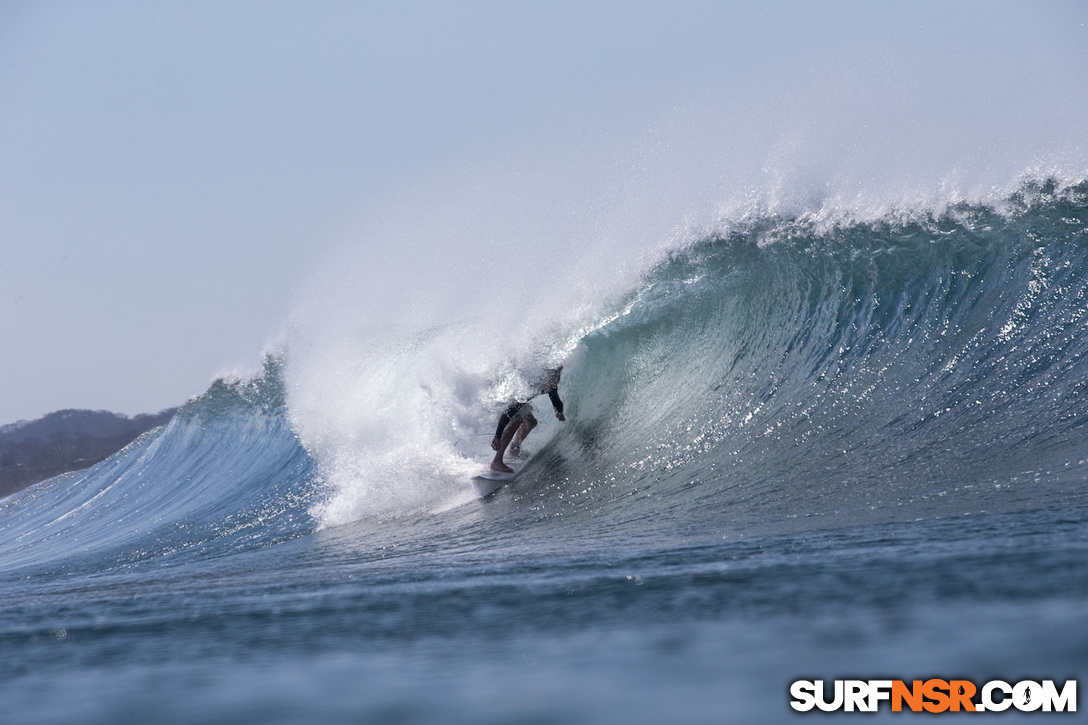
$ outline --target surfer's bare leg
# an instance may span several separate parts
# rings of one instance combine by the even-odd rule
[[[508,446],[522,423],[522,419],[514,419],[508,423],[504,429],[494,458],[490,465],[490,470],[498,472],[510,473],[514,471],[503,462],[503,457]]]
[[[521,424],[516,431],[509,449],[512,455],[518,456],[521,452],[521,445],[525,439],[537,424],[539,422],[530,414],[524,418]]]

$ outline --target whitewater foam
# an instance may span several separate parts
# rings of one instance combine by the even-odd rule
[[[290,423],[319,466],[336,503],[319,511],[322,521],[443,506],[456,495],[458,475],[487,456],[486,438],[499,407],[542,367],[569,360],[568,379],[594,378],[597,389],[573,388],[572,396],[600,400],[599,389],[633,389],[582,367],[586,341],[600,339],[628,319],[657,315],[653,295],[670,297],[659,309],[688,315],[688,299],[720,284],[719,293],[750,297],[715,318],[721,328],[706,335],[737,335],[769,356],[800,344],[831,344],[839,314],[850,315],[830,279],[811,280],[797,245],[825,250],[830,259],[811,258],[819,273],[857,275],[855,254],[877,266],[886,258],[926,268],[925,235],[934,243],[1021,215],[1048,199],[1074,197],[1088,170],[1081,128],[1088,97],[1072,71],[1082,50],[1065,47],[1047,75],[1007,54],[965,76],[954,71],[965,64],[916,28],[879,47],[859,43],[824,55],[789,75],[769,67],[684,101],[635,127],[587,129],[581,137],[506,150],[501,157],[438,170],[367,204],[302,286],[284,336]],[[660,271],[713,240],[742,239],[727,284],[696,264],[674,287],[663,284]],[[759,296],[745,286],[744,276],[760,276],[796,308],[797,319],[773,320],[748,306]],[[708,392],[686,393],[691,382],[673,380],[679,395],[658,405],[668,418],[691,413],[682,407]],[[756,339],[758,326],[737,327],[733,314],[761,318],[780,349]],[[727,419],[733,423],[767,416],[767,405],[758,399]],[[533,434],[545,449],[552,436],[584,428],[562,426]],[[790,246],[781,260],[757,262],[758,250]],[[803,321],[823,332],[807,338],[792,327]],[[895,305],[931,284],[903,290]],[[775,275],[758,270],[758,264],[782,264]],[[787,325],[796,340],[783,339],[775,324]],[[693,365],[692,375],[707,375],[706,365]],[[856,246],[829,243],[848,236]],[[764,368],[775,361],[754,356]],[[681,351],[697,343],[681,339]]]
[[[521,393],[538,365],[566,361],[562,392],[572,419],[565,425],[546,420],[532,440],[542,453],[525,483],[549,481],[565,501],[612,508],[635,491],[664,486],[674,495],[696,486],[699,498],[756,518],[912,516],[931,511],[936,498],[961,501],[966,511],[1014,508],[1032,495],[1003,479],[1032,477],[1041,490],[1063,489],[1082,467],[1073,453],[1079,433],[1063,427],[1049,435],[1073,438],[1047,453],[1033,445],[1040,405],[1063,421],[1080,418],[1074,409],[1079,313],[1085,185],[1062,179],[1030,179],[997,203],[946,203],[934,209],[901,208],[874,220],[821,211],[786,219],[774,215],[730,220],[702,239],[669,252],[622,293],[604,297],[561,324],[557,314],[505,354],[495,343],[490,325],[469,319],[429,328],[359,328],[353,335],[299,347],[287,354],[291,423],[322,472],[328,496],[313,512],[325,524],[449,508],[464,500],[465,478],[486,461],[493,420],[503,401]],[[894,471],[918,465],[922,488],[904,485]],[[990,451],[1014,439],[1023,425],[1035,432],[1001,456]],[[940,439],[958,440],[950,461],[939,462]],[[799,476],[807,482],[800,494],[787,489]]]

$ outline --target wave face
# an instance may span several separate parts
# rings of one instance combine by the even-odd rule
[[[560,391],[568,404],[568,423],[557,424],[541,397],[541,426],[527,445],[537,453],[500,505],[512,515],[577,523],[586,515],[648,534],[657,526],[777,531],[1033,508],[1084,494],[1086,310],[1088,183],[1028,182],[998,204],[958,202],[934,210],[885,213],[869,220],[753,215],[670,253],[623,294],[598,302],[592,313],[552,326],[549,345],[536,341],[537,360],[523,348],[479,362],[465,351],[486,346],[487,327],[463,322],[379,338],[362,333],[340,367],[321,366],[293,377],[294,427],[322,470],[325,495],[311,512],[323,524],[459,508],[473,499],[465,480],[485,459],[497,408],[543,361],[567,363]]]
[[[806,219],[760,218],[671,254],[621,303],[618,318],[581,340],[584,355],[568,376],[571,425],[561,428],[536,469],[538,483],[563,477],[566,496],[599,503],[620,518],[642,521],[654,511],[676,520],[820,526],[813,517],[829,517],[839,523],[939,516],[1040,506],[1085,493],[1088,359],[1088,183],[1064,188],[1045,182],[1027,184],[1000,209],[971,204],[863,223],[829,223]]]
[[[567,356],[562,391],[569,421],[559,425],[541,405],[541,425],[527,446],[537,452],[521,478],[496,498],[491,513],[574,525],[606,521],[618,531],[653,533],[654,527],[777,531],[1035,508],[1085,495],[1088,406],[1088,184],[1025,183],[1001,208],[962,202],[940,210],[856,222],[754,217],[666,255],[626,294],[603,303],[550,348]],[[107,568],[242,553],[350,521],[420,514],[445,516],[450,525],[476,521],[468,477],[486,458],[495,405],[518,384],[516,372],[497,364],[482,374],[447,362],[467,328],[455,325],[409,333],[404,344],[376,345],[358,377],[378,386],[375,398],[336,379],[339,409],[364,413],[362,424],[346,427],[326,405],[289,393],[291,376],[281,357],[269,357],[262,374],[251,380],[220,381],[183,407],[168,426],[145,435],[102,465],[41,484],[3,501],[3,556],[10,566],[77,568],[85,561]],[[313,416],[332,416],[324,436],[314,432]],[[367,413],[380,408],[404,425],[399,428]]]
[[[312,489],[313,464],[287,423],[280,362],[269,357],[262,375],[247,381],[218,380],[203,394],[182,407],[167,426],[148,432],[109,459],[85,471],[50,479],[0,503],[4,526],[1,542],[6,568],[33,567],[46,571],[126,568],[144,563],[171,564],[252,550],[292,538],[312,530],[315,524],[306,512]]]

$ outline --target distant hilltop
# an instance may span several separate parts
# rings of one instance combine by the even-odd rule
[[[21,421],[0,427],[0,497],[6,496],[48,478],[89,467],[107,458],[146,431],[168,423],[177,409],[171,408],[155,414],[144,414],[131,417],[105,411],[75,410],[61,410],[32,421]]]

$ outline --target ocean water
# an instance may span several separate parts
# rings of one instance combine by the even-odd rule
[[[779,722],[805,716],[790,709],[789,685],[795,679],[1082,679],[1088,663],[1088,181],[1027,180],[995,203],[952,202],[867,218],[749,214],[673,246],[621,288],[532,332],[516,355],[466,354],[482,328],[472,319],[357,333],[340,356],[290,340],[253,377],[219,380],[160,428],[90,470],[46,481],[0,502],[0,723],[230,722],[659,723]],[[489,432],[502,401],[524,389],[537,365],[561,361],[568,422],[554,421],[542,400],[524,474],[490,498],[478,499],[468,479],[487,459]],[[912,717],[883,710],[876,719]]]

